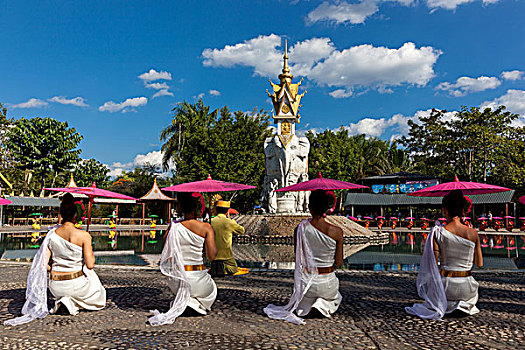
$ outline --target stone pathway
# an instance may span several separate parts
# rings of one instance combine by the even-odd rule
[[[268,303],[284,304],[289,299],[293,278],[292,272],[281,271],[255,272],[246,275],[216,280],[219,290],[212,312],[203,317],[184,315],[168,326],[153,327],[145,323],[151,309],[167,310],[172,296],[166,284],[166,278],[155,268],[119,268],[100,266],[96,270],[107,290],[108,300],[106,309],[98,312],[82,312],[75,317],[54,315],[14,328],[0,325],[0,349],[267,349],[343,349],[486,349],[525,348],[525,272],[519,271],[509,273],[481,272],[473,274],[480,283],[480,314],[463,318],[449,318],[442,321],[424,321],[406,314],[402,308],[418,300],[415,285],[416,273],[348,272],[339,274],[343,302],[337,313],[330,319],[311,318],[306,320],[306,325],[300,326],[268,319],[262,310]],[[24,300],[28,264],[0,263],[0,323],[20,313]]]

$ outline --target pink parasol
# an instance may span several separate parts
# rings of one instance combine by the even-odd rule
[[[198,181],[175,185],[163,188],[162,189],[167,191],[182,192],[215,192],[232,191],[252,189],[256,188],[256,186],[247,185],[235,183],[226,182],[217,180],[213,180],[209,174],[207,180]]]
[[[399,219],[396,217],[390,217],[389,220],[394,220],[394,221]]]
[[[466,216],[462,218],[464,219],[462,220],[470,220],[471,218]]]
[[[7,205],[12,204],[12,201],[2,198],[0,198],[0,205]]]
[[[298,183],[293,185],[281,188],[276,190],[276,192],[293,191],[312,191],[321,189],[322,190],[328,190],[351,189],[364,189],[370,187],[343,181],[323,178],[320,171],[318,178],[303,182]]]
[[[514,219],[514,217],[512,216],[504,216],[505,219]]]
[[[88,221],[86,231],[90,232],[89,229],[91,218],[91,210],[93,201],[95,197],[103,197],[119,199],[136,200],[138,199],[118,193],[98,188],[97,189],[96,185],[94,181],[91,187],[77,187],[55,188],[44,188],[44,190],[54,191],[61,192],[66,192],[78,194],[83,194],[89,196],[88,217]]]
[[[500,217],[494,217],[492,219],[497,220],[501,220],[504,218]]]
[[[446,221],[446,218],[438,218],[439,221]]]
[[[358,219],[356,217],[350,216],[347,218],[353,221],[358,221]]]
[[[405,220],[411,220],[415,219],[415,217],[406,217]]]
[[[161,189],[168,191],[181,192],[217,192],[232,191],[254,189],[257,187],[255,186],[247,185],[235,183],[226,182],[217,180],[213,180],[209,174],[206,180],[197,181],[181,184],[170,186]],[[211,196],[209,199],[209,216],[211,221]]]
[[[456,176],[454,181],[440,184],[422,189],[408,194],[409,196],[430,197],[442,197],[446,195],[452,191],[457,189],[462,190],[464,195],[474,195],[503,192],[508,191],[511,189],[499,186],[480,183],[459,181],[458,177]]]
[[[430,219],[426,218],[421,218],[421,220],[426,221],[432,221]]]
[[[376,219],[385,219],[385,217],[383,216],[377,216]]]
[[[486,220],[488,219],[485,217],[479,217],[477,220],[479,221]]]
[[[373,218],[369,216],[365,216],[364,219],[372,220]]]

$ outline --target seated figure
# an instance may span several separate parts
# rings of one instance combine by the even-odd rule
[[[472,315],[479,312],[476,303],[478,299],[478,291],[479,283],[470,275],[473,264],[479,267],[483,267],[483,262],[480,239],[476,230],[461,223],[460,219],[464,214],[465,208],[468,203],[460,190],[453,190],[443,198],[443,213],[447,219],[447,225],[434,227],[425,245],[417,281],[418,294],[426,301],[406,308],[407,312],[425,319],[441,319],[444,315],[457,311],[466,315]]]
[[[100,310],[105,307],[106,297],[106,292],[97,275],[93,270],[95,262],[91,241],[91,236],[86,232],[76,228],[77,209],[74,203],[74,197],[67,192],[63,197],[60,209],[60,213],[63,220],[61,226],[53,228],[48,232],[42,245],[35,256],[28,276],[26,297],[27,299],[22,310],[23,316],[4,322],[8,325],[16,325],[26,323],[38,318],[44,318],[49,313],[54,313],[62,306],[72,315],[77,315],[80,309],[93,310]],[[47,310],[47,287],[56,299],[54,309]],[[50,271],[49,284],[46,275],[47,271]]]
[[[311,193],[309,201],[309,209],[312,215],[311,220],[303,220],[296,229],[294,238],[295,254],[294,290],[289,303],[285,306],[268,305],[264,310],[269,317],[275,319],[282,319],[297,324],[305,323],[300,317],[308,315],[313,308],[326,317],[330,317],[338,308],[342,299],[339,289],[339,281],[334,271],[334,266],[341,266],[343,262],[343,234],[341,229],[326,222],[325,214],[330,207],[331,196],[321,189]]]
[[[236,223],[233,219],[229,218],[228,210],[230,209],[230,201],[218,200],[215,205],[217,216],[210,221],[215,233],[215,240],[217,248],[217,255],[211,270],[213,276],[233,275],[239,270],[233,254],[232,245],[233,234],[241,235],[245,233],[245,229],[240,225]]]
[[[153,311],[154,316],[149,318],[149,322],[155,326],[166,324],[172,324],[179,315],[188,307],[200,314],[204,315],[209,311],[217,296],[217,289],[203,262],[203,249],[205,248],[208,260],[213,261],[217,252],[214,239],[214,233],[210,224],[201,222],[197,220],[204,208],[201,194],[178,193],[177,198],[179,208],[184,216],[184,220],[179,222],[172,222],[169,228],[159,264],[162,273],[168,277],[168,286],[176,296],[169,309],[166,313],[161,313],[157,310]],[[199,211],[197,215],[197,206]]]

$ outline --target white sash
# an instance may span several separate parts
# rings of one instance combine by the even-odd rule
[[[26,297],[26,301],[22,309],[22,316],[5,321],[3,325],[14,326],[30,322],[38,318],[45,318],[49,313],[47,306],[47,295],[48,281],[47,270],[48,260],[47,253],[50,239],[55,233],[56,226],[51,229],[47,234],[41,246],[35,255],[27,278]]]
[[[304,320],[293,313],[297,308],[304,296],[311,286],[314,278],[318,274],[313,255],[310,245],[304,234],[305,225],[309,224],[309,220],[302,220],[297,229],[296,236],[295,266],[294,277],[294,286],[293,293],[288,304],[284,306],[278,306],[270,304],[263,310],[271,319],[281,319],[296,324],[305,324]]]
[[[157,326],[168,324],[172,324],[178,316],[182,314],[186,308],[190,298],[190,293],[191,287],[187,279],[184,267],[182,254],[180,246],[178,230],[182,224],[178,223],[172,223],[161,256],[160,264],[160,269],[163,274],[174,279],[179,280],[179,288],[169,310],[165,313],[161,313],[157,310],[150,310],[155,315],[149,318],[150,325]]]
[[[435,226],[428,237],[424,249],[420,265],[420,269],[417,280],[417,288],[419,296],[426,301],[423,303],[417,303],[410,307],[404,307],[407,313],[418,316],[424,319],[441,319],[444,315],[447,308],[447,301],[445,291],[434,255],[433,246],[434,237],[436,232],[443,229],[441,226]]]

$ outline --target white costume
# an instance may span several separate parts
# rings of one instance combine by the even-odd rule
[[[294,290],[289,303],[285,306],[268,305],[264,310],[270,318],[281,319],[297,324],[303,324],[305,321],[293,314],[295,310],[298,316],[306,316],[314,307],[327,318],[338,309],[342,298],[339,292],[339,282],[334,272],[326,274],[318,274],[317,268],[333,267],[334,263],[336,247],[336,241],[327,235],[321,232],[311,225],[308,220],[303,220],[298,226],[296,238],[296,256],[294,278]]]
[[[440,226],[435,226],[429,236],[425,245],[417,281],[418,294],[426,301],[424,303],[416,304],[412,307],[405,308],[408,313],[427,319],[441,319],[444,314],[452,312],[457,309],[471,315],[478,313],[479,309],[475,305],[478,299],[478,290],[479,284],[472,276],[464,277],[444,277],[440,276],[433,252],[433,244],[434,238],[439,246],[440,258],[440,268],[447,271],[470,271],[473,266],[475,243],[466,239],[453,234]]]
[[[161,255],[160,268],[162,273],[169,277],[168,282],[169,287],[176,296],[169,310],[165,313],[161,313],[156,310],[152,311],[154,316],[149,319],[150,323],[155,326],[166,324],[172,324],[179,315],[183,313],[186,307],[190,307],[199,313],[204,315],[209,311],[217,296],[217,289],[215,283],[206,269],[198,271],[185,271],[185,265],[203,265],[203,252],[205,239],[189,230],[180,223],[173,223],[166,239],[166,242]]]
[[[7,325],[17,325],[29,322],[37,318],[43,318],[56,311],[61,303],[65,306],[72,315],[78,314],[79,309],[98,310],[104,308],[106,300],[106,292],[95,272],[85,267],[83,263],[83,249],[76,245],[58,236],[53,228],[48,232],[44,241],[34,258],[28,275],[26,295],[26,301],[22,310],[23,316],[3,322]],[[48,286],[47,271],[47,248],[51,251],[52,270],[59,272],[76,272],[82,270],[85,275],[69,280],[57,281],[49,280],[49,289],[56,298],[55,307],[51,310],[47,310],[47,290]]]

